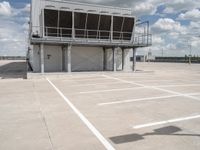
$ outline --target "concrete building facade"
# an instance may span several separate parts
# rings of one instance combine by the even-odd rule
[[[87,71],[130,71],[135,69],[135,64],[136,60],[135,55],[137,47],[145,47],[151,45],[151,37],[148,29],[136,36],[135,27],[136,29],[136,17],[132,13],[131,9],[110,7],[104,6],[72,2],[61,0],[32,0],[31,7],[30,36],[30,41],[29,60],[34,72],[64,72]],[[131,61],[130,56],[135,58],[133,62]]]

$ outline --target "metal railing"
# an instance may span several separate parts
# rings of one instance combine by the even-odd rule
[[[111,39],[111,31],[105,30],[99,30],[85,29],[81,29],[75,28],[74,31],[74,37],[77,38],[82,38],[99,39],[97,40],[106,39]],[[72,28],[66,28],[48,27],[44,27],[45,32],[45,36],[62,37],[71,37],[72,39],[73,35],[72,32]],[[132,32],[125,32],[113,31],[113,40],[131,40],[132,36]],[[114,36],[114,35],[118,35],[119,36]]]
[[[127,32],[100,30],[80,29],[74,28],[76,29],[71,28],[55,27],[47,27],[37,26],[33,26],[30,31],[30,39],[35,38],[43,38],[48,39],[48,38],[52,39],[53,38],[62,40],[67,42],[68,40],[73,41],[84,41],[91,42],[91,41],[111,43],[128,43],[134,45],[143,46],[147,46],[152,44],[152,38],[151,34],[143,33],[135,34],[131,32]]]
[[[138,45],[142,45],[147,46],[152,45],[152,34],[136,34],[134,40],[134,44]]]

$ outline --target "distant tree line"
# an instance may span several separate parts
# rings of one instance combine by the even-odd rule
[[[184,63],[189,63],[191,59],[191,63],[200,63],[200,56],[196,55],[194,55],[190,57],[190,55],[186,55],[182,57],[170,57],[156,56],[149,58],[147,56],[143,55],[137,55],[136,60],[139,62],[146,62],[144,61],[149,62],[169,62]],[[133,61],[133,60],[132,56],[130,60]]]
[[[0,56],[0,60],[26,60],[26,57],[24,56]]]
[[[185,57],[155,57],[155,60],[151,60],[151,62],[171,62],[184,63],[188,63],[189,61],[189,59],[191,59],[191,63],[200,63],[200,56],[196,55],[190,57],[190,55],[185,55]]]

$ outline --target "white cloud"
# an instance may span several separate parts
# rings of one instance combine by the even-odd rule
[[[184,10],[185,11],[194,9],[199,7],[200,5],[200,1],[198,0],[175,0],[167,2],[166,1],[166,6],[169,7],[173,8],[175,12],[179,12]]]
[[[169,43],[171,44],[167,44],[166,47],[167,49],[172,50],[176,50],[177,49],[176,44]]]
[[[166,7],[163,11],[163,13],[170,14],[174,13],[174,11],[175,13],[174,8],[170,7]]]
[[[160,36],[156,35],[153,35],[152,40],[153,40],[153,44],[158,45],[159,44],[160,45],[165,44],[165,40]]]
[[[194,21],[196,22],[192,21],[190,23],[190,27],[193,28],[200,28],[200,20],[198,21]]]
[[[24,8],[23,7],[22,11],[29,12],[30,12],[30,4],[26,4]]]
[[[156,11],[156,6],[155,6],[151,3],[145,2],[141,2],[143,3],[136,4],[133,9],[134,12],[139,15],[146,14],[154,14]]]
[[[194,21],[196,22],[192,21],[191,21],[189,26],[188,29],[188,33],[189,33],[196,36],[200,36],[200,21]],[[200,39],[199,37],[199,41],[200,43]]]
[[[134,13],[138,16],[147,15],[152,15],[156,13],[157,9],[157,7],[163,4],[164,3],[163,0],[142,0],[144,1],[139,0],[135,1],[136,0],[132,1],[134,0],[128,0],[131,2],[130,5],[126,5],[129,7],[131,6],[134,8],[132,9]]]
[[[0,28],[0,55],[15,55],[13,56],[21,55],[25,55],[26,51],[27,41],[28,19],[28,13],[25,8],[28,8],[28,5],[27,5],[23,8],[16,9],[16,8],[11,7],[10,3],[5,1],[0,3]]]
[[[10,16],[12,13],[11,9],[12,11],[12,9],[9,2],[3,1],[4,2],[0,2],[0,15],[6,16]]]
[[[200,18],[200,10],[198,9],[194,9],[189,11],[188,11],[185,13],[181,13],[178,18],[180,19],[191,20],[199,20]]]
[[[151,47],[154,53],[154,55],[156,55],[160,56],[161,54],[161,50],[164,49],[164,54],[168,56],[184,56],[186,53],[188,56],[189,52],[188,49],[188,45],[192,44],[192,55],[199,55],[200,53],[199,49],[200,45],[200,37],[198,37],[197,33],[199,33],[200,29],[200,21],[191,21],[189,25],[183,25],[178,21],[176,21],[171,18],[160,18],[152,25],[153,37],[153,46]]]
[[[23,31],[24,29],[22,28],[24,27],[19,24],[12,21],[3,21],[1,25],[0,26],[0,46],[1,52],[0,50],[0,55],[25,55],[26,37],[27,37],[25,33]]]
[[[161,18],[156,22],[155,23],[152,27],[153,31],[154,29],[154,32],[158,33],[159,32],[167,32],[174,31],[181,32],[185,31],[185,28],[181,26],[182,25],[178,22],[173,20],[174,19],[168,18]]]

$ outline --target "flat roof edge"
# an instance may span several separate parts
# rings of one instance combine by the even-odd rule
[[[81,2],[74,2],[66,0],[42,0],[42,1],[57,2],[65,3],[77,5],[81,5],[95,7],[105,8],[112,9],[118,9],[132,12],[132,9],[131,8],[117,7],[104,5],[98,4],[85,3]]]

